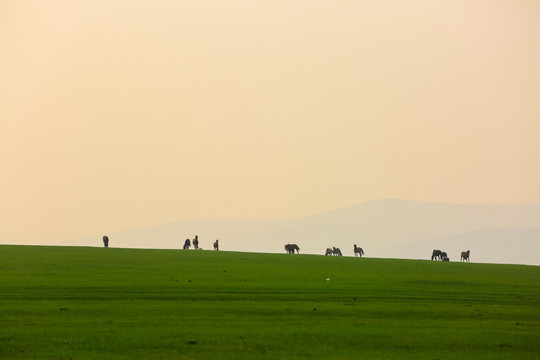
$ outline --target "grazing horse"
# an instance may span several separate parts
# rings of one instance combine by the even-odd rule
[[[214,250],[217,251],[219,250],[219,243],[217,239],[213,244]]]
[[[294,244],[286,244],[285,246],[285,250],[290,254],[294,254],[295,251],[295,249],[298,254],[300,249],[299,249],[298,245]]]
[[[470,254],[470,250],[465,251],[461,252],[461,260],[459,260],[463,262],[467,261],[465,262],[470,262],[469,256]]]
[[[186,239],[184,244],[183,249],[189,249],[191,245],[190,239]]]
[[[358,248],[356,244],[354,246],[354,253],[355,257],[360,256],[358,257],[362,257],[362,256],[364,253],[363,249],[359,247]]]
[[[441,250],[433,250],[432,256],[431,258],[432,262],[434,260],[440,260],[441,258]]]
[[[333,255],[333,249],[331,248],[327,248],[326,251],[325,256]]]
[[[336,256],[342,256],[342,254],[339,248],[333,247],[333,254]]]
[[[442,251],[441,252],[440,256],[441,260],[443,260],[448,257],[447,253]]]

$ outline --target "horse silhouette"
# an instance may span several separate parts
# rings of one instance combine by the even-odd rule
[[[432,256],[431,258],[432,262],[434,260],[440,260],[441,258],[441,252],[442,254],[441,250],[433,250]]]
[[[189,249],[191,245],[190,239],[186,239],[184,243],[183,249]]]
[[[285,246],[285,250],[290,254],[294,254],[295,251],[295,249],[298,254],[300,249],[297,244],[286,244]]]
[[[354,253],[355,257],[360,256],[358,257],[363,257],[361,256],[365,254],[364,253],[363,249],[359,247],[358,248],[356,244],[354,246]]]
[[[329,256],[333,255],[333,249],[331,248],[327,248],[326,251],[325,256]]]
[[[459,261],[464,262],[470,262],[470,257],[469,259],[470,251],[471,250],[469,250],[461,252],[461,260]]]
[[[219,250],[219,243],[217,239],[213,244],[214,250],[217,251]]]
[[[336,256],[342,256],[341,250],[339,248],[333,247],[333,254]]]

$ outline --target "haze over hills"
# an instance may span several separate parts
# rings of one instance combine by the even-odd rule
[[[432,249],[439,249],[446,252],[452,261],[460,261],[460,255],[461,251],[471,250],[470,257],[473,262],[524,264],[533,265],[540,265],[540,228],[510,228],[502,229],[475,230],[460,234],[440,238],[401,245],[377,252],[385,257],[417,259],[429,259]]]
[[[249,221],[197,220],[173,222],[146,228],[129,230],[107,234],[111,240],[111,247],[167,248],[180,249],[185,239],[198,235],[202,249],[210,249],[214,239],[220,239],[221,250],[261,252],[284,252],[283,245],[287,243],[297,243],[301,249],[301,253],[322,254],[327,247],[339,247],[345,255],[351,256],[354,243],[364,248],[366,256],[428,259],[433,248],[440,248],[448,252],[452,261],[459,260],[459,251],[470,249],[472,261],[527,264],[540,265],[533,254],[537,254],[540,249],[540,204],[497,204],[463,205],[386,199],[368,202],[350,207],[285,221]],[[101,246],[101,233],[93,237],[76,239],[61,243],[64,245]]]

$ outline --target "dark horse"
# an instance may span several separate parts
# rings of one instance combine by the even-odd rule
[[[219,249],[219,242],[217,239],[213,244],[214,250],[218,251]]]
[[[441,252],[442,254],[441,250],[433,250],[433,251],[432,255],[431,260],[440,260],[441,258]]]
[[[342,256],[341,250],[339,248],[333,247],[333,254],[336,256]]]
[[[191,245],[190,239],[186,239],[184,243],[183,249],[189,249]]]
[[[465,251],[461,252],[461,260],[459,260],[463,262],[467,261],[465,262],[470,262],[469,256],[470,254],[470,250]]]
[[[109,239],[108,236],[103,236],[103,240],[104,246],[105,247],[107,248],[109,243]]]
[[[299,249],[298,245],[294,244],[286,244],[285,246],[285,250],[290,254],[294,254],[295,251],[295,249],[298,254],[300,249]]]
[[[363,249],[359,247],[358,248],[356,244],[354,246],[354,253],[355,257],[360,256],[358,257],[363,257],[361,256],[365,254],[364,253]]]

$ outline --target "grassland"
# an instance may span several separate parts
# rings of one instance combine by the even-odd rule
[[[119,249],[60,247],[0,246],[0,359],[372,359],[540,359],[540,267],[379,259],[203,251]]]

